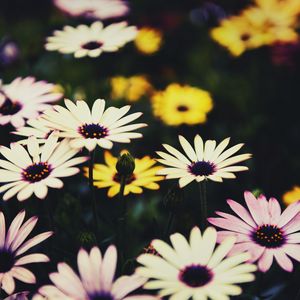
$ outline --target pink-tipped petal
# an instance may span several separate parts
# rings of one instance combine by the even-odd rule
[[[283,212],[280,217],[277,225],[278,227],[282,227],[286,225],[289,222],[296,216],[300,213],[300,201],[298,201],[298,202],[290,204]]]
[[[288,255],[294,259],[300,262],[300,244],[288,244],[283,247],[283,251]]]
[[[5,219],[4,215],[0,210],[0,248],[2,248],[4,246],[6,234],[6,230]]]
[[[251,226],[254,227],[256,227],[257,224],[256,224],[251,216],[247,210],[240,204],[233,200],[229,199],[227,201],[228,204],[235,213],[247,223]]]
[[[20,211],[16,217],[15,217],[8,230],[6,239],[5,244],[6,247],[10,247],[12,242],[13,242],[18,233],[20,227],[25,217],[25,210]]]
[[[147,280],[147,279],[142,277],[138,275],[132,275],[130,276],[122,276],[116,280],[116,281],[113,285],[112,292],[116,299],[122,299],[131,292],[137,289],[143,285]]]
[[[273,257],[274,255],[273,251],[274,250],[266,249],[262,255],[258,262],[258,267],[260,271],[265,272],[269,270],[271,266],[273,261]]]
[[[108,291],[111,289],[113,280],[115,273],[117,262],[117,251],[115,246],[111,245],[112,246],[109,246],[104,255],[102,264],[101,269],[101,278],[102,286],[103,290]]]
[[[245,200],[251,214],[257,225],[261,225],[263,224],[263,220],[260,211],[261,208],[258,202],[258,201],[252,193],[248,191],[245,191],[244,196]]]
[[[220,218],[208,218],[207,221],[215,226],[221,227],[221,228],[230,230],[235,232],[242,233],[248,235],[250,232],[250,230],[245,229],[241,227],[238,227],[235,222],[226,219]]]
[[[293,264],[290,258],[285,254],[283,250],[278,250],[274,252],[274,255],[277,262],[282,269],[288,272],[292,272],[293,270]]]
[[[279,202],[274,198],[270,198],[268,204],[269,208],[270,220],[270,224],[272,224],[277,225],[281,214],[281,208]]]
[[[12,275],[17,279],[21,281],[26,283],[31,284],[35,283],[36,281],[35,275],[30,271],[22,267],[14,267],[12,270]]]

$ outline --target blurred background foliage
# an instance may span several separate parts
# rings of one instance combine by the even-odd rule
[[[144,112],[142,119],[149,125],[143,130],[144,138],[124,146],[116,145],[112,151],[116,157],[122,149],[126,148],[136,157],[147,155],[155,157],[155,151],[162,149],[161,144],[166,143],[179,147],[177,135],[182,134],[191,140],[197,132],[206,139],[222,140],[230,135],[232,144],[245,142],[243,151],[252,153],[253,157],[247,164],[250,170],[239,174],[236,180],[227,180],[221,184],[208,182],[209,211],[211,216],[214,210],[227,210],[225,199],[230,198],[242,202],[243,190],[254,190],[265,193],[269,197],[273,196],[280,200],[283,193],[299,182],[300,157],[299,152],[300,48],[284,52],[284,59],[278,61],[274,47],[265,47],[247,52],[237,58],[233,57],[210,38],[209,32],[212,27],[217,25],[220,18],[237,12],[251,1],[222,0],[212,3],[207,1],[157,0],[130,0],[129,23],[139,26],[153,26],[163,32],[163,43],[159,52],[148,56],[139,53],[132,43],[115,53],[102,55],[95,59],[88,58],[76,59],[71,56],[44,50],[45,38],[56,29],[60,29],[65,25],[90,24],[88,20],[70,18],[62,13],[48,0],[1,0],[0,5],[0,40],[14,42],[18,50],[18,58],[10,64],[1,63],[0,71],[3,82],[8,83],[18,76],[31,76],[61,85],[67,98],[82,98],[91,104],[97,98],[107,99],[109,105],[125,105],[125,100],[111,101],[110,77],[146,74],[155,89],[161,90],[171,83],[187,84],[210,91],[215,106],[204,125],[169,127],[153,117],[149,98],[145,97],[140,101],[133,104],[132,110]],[[38,286],[47,280],[47,272],[55,269],[56,263],[63,260],[73,264],[79,247],[89,247],[97,241],[102,248],[116,241],[114,225],[122,208],[116,197],[108,200],[105,189],[97,190],[98,207],[101,218],[100,232],[96,237],[91,230],[92,219],[90,196],[87,181],[81,174],[66,180],[65,189],[50,192],[45,202],[34,198],[19,204],[15,198],[4,204],[3,208],[12,219],[18,210],[25,207],[28,212],[41,215],[40,226],[54,229],[57,234],[49,242],[45,243],[52,261],[47,267],[34,266],[39,274]],[[163,181],[159,191],[146,190],[142,195],[127,195],[129,210],[129,228],[128,245],[132,259],[154,238],[164,238],[163,233],[167,223],[170,205],[165,205],[170,198],[165,196],[175,182]],[[299,278],[299,270],[292,274],[288,274],[273,267],[272,271],[263,277],[260,288],[264,296],[257,298],[243,294],[241,299],[282,299],[288,295],[295,295],[296,282]],[[190,228],[199,223],[198,193],[195,186],[189,185],[180,196],[183,200],[177,210],[171,231],[189,232]],[[1,144],[5,145],[17,138],[8,133],[13,130],[8,126],[1,126]],[[95,161],[103,164],[103,150],[98,148]],[[47,216],[45,205],[49,205],[54,217]],[[129,260],[124,272],[130,272],[133,262]],[[249,286],[249,294],[258,294]],[[109,24],[112,20],[103,22]]]

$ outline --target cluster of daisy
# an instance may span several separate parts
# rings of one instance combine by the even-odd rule
[[[221,182],[225,179],[235,179],[237,173],[249,169],[241,163],[251,158],[251,153],[237,154],[244,144],[239,144],[229,147],[230,137],[218,143],[214,140],[205,141],[197,134],[191,143],[183,136],[178,136],[181,150],[163,143],[164,151],[157,151],[158,159],[146,156],[132,160],[128,153],[115,157],[108,151],[117,143],[130,143],[133,139],[142,138],[142,134],[136,130],[145,127],[146,123],[134,123],[142,116],[141,112],[129,113],[130,106],[108,107],[104,99],[96,99],[90,108],[86,101],[64,99],[64,105],[52,104],[63,97],[55,85],[26,76],[0,86],[0,124],[4,125],[10,123],[15,127],[14,134],[21,137],[20,141],[0,147],[0,190],[3,202],[15,197],[21,202],[34,196],[40,199],[47,198],[49,188],[63,189],[63,180],[80,172],[80,166],[90,158],[89,168],[83,167],[84,176],[88,177],[92,188],[108,188],[108,197],[119,195],[121,200],[130,193],[141,194],[144,189],[157,190],[161,180],[175,179],[181,189],[194,182],[203,186],[208,181]],[[74,271],[67,263],[62,262],[57,265],[57,272],[49,274],[50,283],[39,288],[32,299],[109,300],[152,300],[167,297],[174,300],[225,299],[242,293],[241,283],[254,281],[256,271],[267,272],[275,259],[282,269],[289,272],[293,270],[293,259],[300,262],[300,201],[294,201],[282,212],[279,202],[274,198],[267,199],[263,194],[257,198],[247,190],[244,194],[246,207],[233,200],[226,201],[236,215],[216,211],[217,217],[207,218],[202,205],[203,228],[193,227],[188,238],[179,233],[170,234],[170,244],[158,238],[150,243],[147,253],[140,254],[136,259],[138,265],[132,274],[115,278],[117,267],[117,248],[111,244],[103,254],[97,246],[88,251],[80,248],[77,258],[78,271]],[[186,85],[172,84],[163,91],[153,91],[151,86],[143,76],[128,78],[115,78],[111,82],[120,88],[113,91],[116,99],[124,97],[134,102],[147,93],[151,94],[154,115],[169,125],[194,124],[204,123],[213,106],[212,98],[207,91]],[[15,294],[15,279],[27,284],[36,284],[36,277],[25,265],[50,261],[44,253],[25,253],[51,236],[53,232],[44,232],[28,239],[39,219],[34,216],[24,222],[26,213],[23,209],[15,217],[6,231],[7,217],[0,210],[0,287],[11,299],[26,298],[28,293]],[[103,52],[114,52],[136,37],[137,29],[125,22],[115,23],[104,27],[102,22],[96,21],[89,26],[83,24],[76,27],[66,26],[47,39],[46,50],[73,53],[76,58],[85,56],[96,57]],[[262,39],[275,41],[288,36],[298,8],[297,2],[290,0],[289,10],[282,1],[269,0],[264,1],[257,0],[257,7],[252,7],[243,12],[250,20],[252,15],[266,26]],[[110,0],[70,1],[56,0],[54,5],[72,16],[82,16],[94,19],[104,19],[125,15],[128,11],[128,5],[122,0]],[[159,33],[144,32],[155,40],[156,47],[141,48],[143,38],[135,40],[137,47],[148,54],[155,52],[160,46]],[[105,164],[94,163],[92,158],[95,151],[103,148]],[[147,294],[135,294],[141,288],[152,291]],[[90,156],[81,154],[85,148]],[[253,39],[246,36],[242,40]],[[206,226],[206,221],[214,226]]]
[[[248,49],[252,49],[267,45],[272,45],[276,43],[285,43],[297,41],[299,37],[296,28],[298,23],[300,12],[300,4],[298,0],[288,0],[284,1],[278,0],[255,0],[255,4],[243,10],[239,15],[230,17],[222,20],[220,26],[215,28],[211,32],[211,37],[220,44],[228,49],[232,55],[239,56]]]

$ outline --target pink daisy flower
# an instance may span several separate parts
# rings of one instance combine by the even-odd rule
[[[40,288],[39,291],[40,295],[35,295],[34,300],[44,299],[71,300],[94,300],[98,299],[113,300],[153,300],[158,298],[148,295],[136,295],[128,296],[128,294],[142,286],[147,280],[139,275],[123,276],[114,281],[116,267],[117,265],[117,251],[115,246],[110,246],[102,257],[101,251],[97,247],[93,247],[89,253],[81,248],[78,254],[77,261],[80,277],[65,263],[58,263],[58,271],[49,275],[53,285],[47,285]]]
[[[0,211],[0,286],[9,296],[15,291],[15,283],[14,278],[26,283],[31,284],[35,283],[36,281],[35,275],[30,271],[24,267],[24,265],[33,263],[44,262],[49,262],[49,257],[41,253],[35,253],[23,256],[24,253],[34,246],[40,243],[51,236],[52,232],[46,232],[39,234],[25,242],[26,239],[34,228],[38,220],[37,216],[29,218],[22,226],[25,216],[25,211],[23,210],[15,217],[6,233],[6,227],[4,214]]]
[[[238,203],[232,200],[226,200],[231,208],[239,217],[233,215],[221,212],[215,212],[220,218],[207,218],[210,223],[226,230],[218,232],[218,240],[222,241],[228,236],[233,235],[237,237],[237,241],[230,254],[232,255],[238,252],[249,251],[252,256],[251,262],[258,261],[258,266],[260,271],[265,272],[269,270],[272,264],[274,258],[282,269],[289,272],[293,271],[293,263],[290,257],[300,262],[300,201],[290,205],[282,212],[278,201],[274,197],[267,200],[265,196],[261,195],[257,198],[250,192],[246,191],[244,195],[248,210]]]
[[[40,113],[47,109],[51,108],[50,103],[57,101],[62,97],[62,93],[55,92],[55,85],[44,81],[38,81],[33,77],[28,77],[24,78],[18,77],[9,84],[2,85],[0,80],[0,124],[3,125],[10,123],[16,128],[24,126],[26,119],[36,118]]]
[[[61,10],[70,15],[76,17],[82,16],[90,18],[105,20],[104,19],[119,17],[126,15],[129,11],[129,8],[127,2],[122,0],[63,0],[54,0],[54,4]]]

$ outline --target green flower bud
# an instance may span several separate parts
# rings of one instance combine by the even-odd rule
[[[128,152],[126,153],[125,153],[120,156],[119,157],[116,165],[116,169],[119,175],[122,176],[128,177],[132,175],[135,168],[135,162],[133,156]]]

